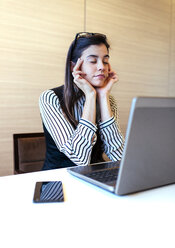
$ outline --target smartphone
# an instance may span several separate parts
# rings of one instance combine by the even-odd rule
[[[46,181],[44,182],[36,182],[35,189],[34,193],[33,202],[38,203],[56,202],[63,202],[64,200],[63,186],[61,181]]]

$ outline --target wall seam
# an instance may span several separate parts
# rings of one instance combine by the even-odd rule
[[[173,3],[172,1],[174,0],[171,0],[170,3],[170,22],[169,26],[170,24],[169,29],[169,51],[168,58],[169,56],[168,61],[168,82],[167,91],[167,95],[170,96],[170,92],[171,76],[172,71],[171,69],[172,63],[171,65],[172,61],[171,57],[172,49],[172,29],[173,13]]]
[[[86,32],[86,3],[87,5],[86,1],[87,0],[84,0],[84,32]]]

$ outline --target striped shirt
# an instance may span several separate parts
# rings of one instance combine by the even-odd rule
[[[102,149],[107,156],[110,160],[115,161],[120,160],[123,152],[124,140],[119,128],[117,121],[117,107],[114,98],[110,96],[111,109],[113,113],[113,117],[106,121],[102,122],[98,121],[96,125],[85,119],[81,118],[85,101],[85,96],[81,97],[76,103],[74,107],[75,118],[79,122],[75,130],[67,119],[62,111],[59,99],[53,90],[47,90],[42,93],[39,99],[39,103],[41,116],[43,123],[53,139],[56,145],[60,152],[64,153],[69,159],[77,165],[88,165],[90,162],[92,149],[96,142],[97,138],[96,132],[98,127],[99,132],[103,145]]]

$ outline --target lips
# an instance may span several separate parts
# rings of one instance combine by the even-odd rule
[[[103,74],[100,74],[94,77],[98,78],[105,78],[105,75]]]

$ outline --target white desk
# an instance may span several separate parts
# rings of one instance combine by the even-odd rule
[[[66,169],[55,170],[3,177],[0,178],[0,245],[2,248],[11,247],[25,248],[29,247],[40,248],[68,247],[82,248],[87,247],[91,248],[112,247],[117,247],[121,248],[125,247],[134,248],[152,247],[156,248],[164,247],[168,248],[175,247],[174,228],[175,230],[175,185],[168,186],[131,195],[119,197],[74,177],[67,172]],[[43,180],[61,180],[63,183],[65,197],[66,199],[64,203],[55,203],[37,204],[33,203],[33,194],[36,181],[41,181]]]

